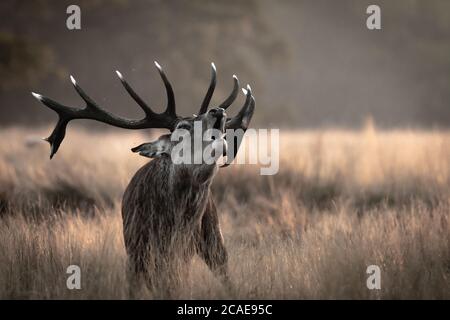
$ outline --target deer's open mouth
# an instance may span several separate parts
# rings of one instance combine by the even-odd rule
[[[225,131],[225,129],[226,115],[218,115],[216,118],[215,122],[213,126],[213,128],[222,132],[223,134]]]

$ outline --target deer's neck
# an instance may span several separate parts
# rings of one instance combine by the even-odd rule
[[[174,165],[169,158],[162,158],[151,161],[156,168],[150,168],[150,171],[158,172],[158,176],[153,179],[161,182],[155,191],[162,197],[166,199],[169,211],[182,214],[184,216],[197,216],[202,214],[205,208],[211,193],[210,188],[213,177],[217,170],[216,165]]]

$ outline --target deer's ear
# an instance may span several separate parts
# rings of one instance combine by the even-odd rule
[[[144,156],[150,158],[155,158],[159,157],[164,154],[170,154],[170,145],[171,147],[170,135],[163,135],[155,141],[149,143],[145,143],[131,149],[132,152],[139,153],[139,155]]]

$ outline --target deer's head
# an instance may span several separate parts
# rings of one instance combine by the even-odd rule
[[[222,154],[234,159],[242,139],[238,139],[232,149],[227,153],[227,134],[238,129],[243,135],[248,126],[254,111],[255,103],[250,86],[242,90],[246,96],[244,105],[235,117],[227,117],[226,110],[235,100],[239,91],[239,82],[236,76],[233,76],[234,84],[233,90],[227,99],[217,107],[210,108],[210,103],[216,84],[216,67],[212,64],[212,75],[210,85],[198,113],[190,117],[181,117],[176,114],[175,99],[172,87],[160,65],[155,62],[157,68],[165,86],[167,97],[167,106],[165,111],[161,113],[155,113],[136,93],[124,79],[120,72],[116,72],[126,90],[146,114],[142,120],[131,120],[122,118],[112,114],[102,108],[83,91],[71,75],[71,80],[76,90],[87,105],[83,108],[76,108],[65,106],[51,99],[36,93],[31,93],[46,106],[57,112],[59,118],[55,128],[49,137],[44,139],[50,143],[51,148],[50,159],[54,156],[63,140],[68,122],[74,119],[90,119],[127,129],[165,128],[170,130],[170,134],[164,134],[154,141],[142,144],[132,149],[133,153],[137,151],[140,155],[152,158],[169,157],[175,165],[179,164],[197,170],[201,168],[216,168],[216,163]],[[190,163],[185,159],[190,159]]]

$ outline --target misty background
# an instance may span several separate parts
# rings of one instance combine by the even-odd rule
[[[103,107],[117,114],[133,118],[142,117],[141,110],[123,88],[114,71],[119,70],[144,100],[156,110],[162,111],[166,102],[164,87],[153,64],[154,59],[162,65],[174,87],[178,114],[187,116],[197,111],[209,85],[211,61],[215,62],[218,70],[218,81],[212,104],[220,103],[231,91],[233,74],[238,75],[242,87],[249,82],[254,92],[257,110],[251,125],[288,128],[341,127],[359,127],[367,117],[372,117],[379,127],[448,127],[450,123],[450,0],[432,0],[367,1],[363,0],[254,1],[149,1],[137,0],[53,1],[49,0],[27,1],[0,1],[0,126],[22,125],[27,126],[54,123],[56,115],[33,98],[29,92],[36,91],[69,106],[85,106],[69,81],[69,74],[74,75],[81,87]],[[366,25],[366,9],[371,3],[381,6],[382,30],[367,30]],[[81,8],[81,30],[68,30],[66,26],[66,7],[77,3]],[[228,111],[232,115],[238,111],[244,100],[242,95]],[[76,121],[80,124],[101,128],[108,126],[88,121]]]

